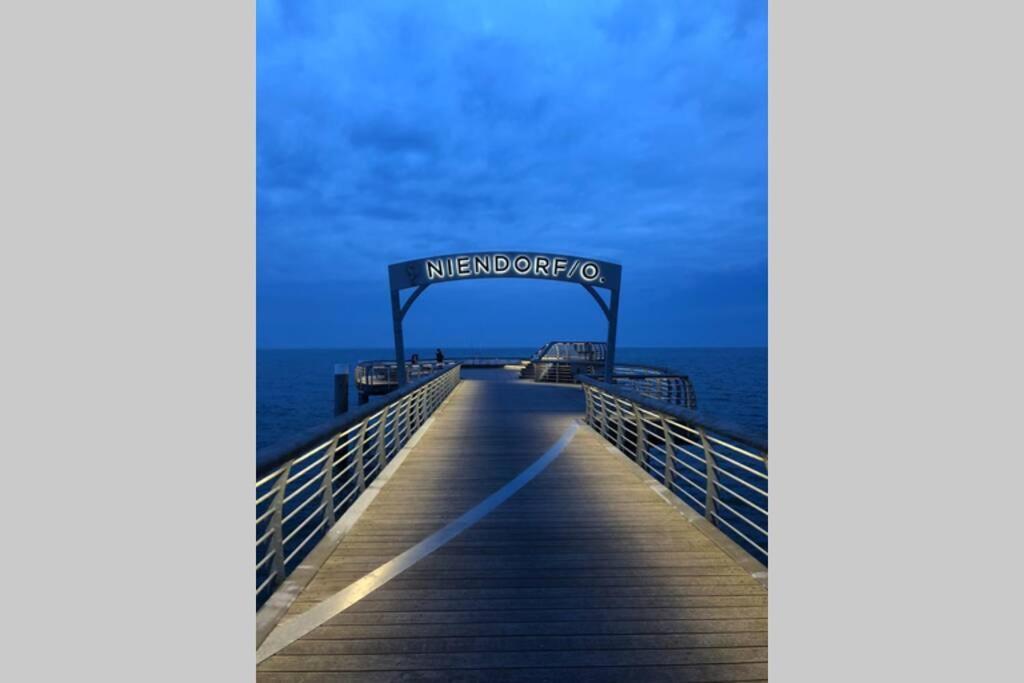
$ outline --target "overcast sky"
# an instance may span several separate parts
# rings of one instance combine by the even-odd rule
[[[623,280],[619,342],[625,346],[762,346],[767,340],[767,21],[764,2],[658,0],[356,1],[258,1],[257,98],[257,340],[259,346],[363,347],[392,345],[386,264],[429,255],[482,250],[556,251],[622,263]],[[440,285],[425,292],[406,318],[406,346],[536,346],[555,338],[604,339],[604,317],[581,286],[537,281],[486,280]]]

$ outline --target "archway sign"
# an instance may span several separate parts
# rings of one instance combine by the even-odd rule
[[[413,303],[427,287],[440,283],[483,278],[529,278],[579,284],[596,300],[608,322],[605,380],[611,382],[613,373],[621,272],[621,265],[599,260],[567,255],[526,252],[479,252],[430,257],[389,265],[389,276],[398,381],[401,386],[406,383],[402,321]],[[415,287],[414,291],[402,304],[400,291]],[[610,300],[606,303],[598,292],[598,288],[610,290]]]

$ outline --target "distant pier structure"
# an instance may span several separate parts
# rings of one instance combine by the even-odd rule
[[[609,681],[748,681],[767,680],[768,444],[696,411],[697,397],[688,378],[665,369],[614,363],[614,347],[621,268],[608,262],[547,254],[491,253],[435,257],[390,266],[396,359],[362,362],[354,368],[356,387],[373,399],[302,435],[257,453],[256,526],[257,679],[263,681],[324,680]],[[413,301],[430,285],[465,277],[542,277],[584,285],[610,321],[607,341],[550,341],[529,358],[469,358],[406,364],[401,321]],[[398,293],[415,288],[403,303]]]

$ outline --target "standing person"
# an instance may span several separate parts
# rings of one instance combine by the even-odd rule
[[[418,353],[413,353],[410,360],[411,364],[418,364],[419,362],[419,357]]]
[[[444,362],[444,355],[441,349],[439,348],[437,349],[436,350],[436,362],[440,364]]]

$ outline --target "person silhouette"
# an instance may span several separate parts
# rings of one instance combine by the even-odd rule
[[[443,363],[444,361],[444,355],[441,349],[439,348],[437,349],[436,350],[436,362],[439,363]]]

